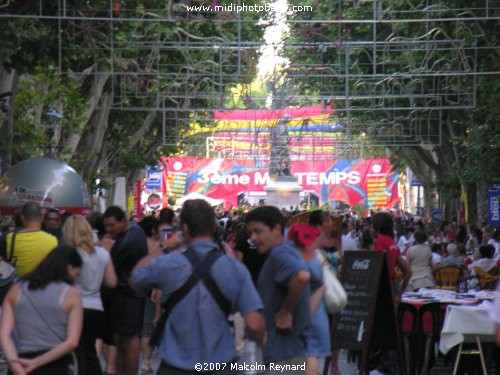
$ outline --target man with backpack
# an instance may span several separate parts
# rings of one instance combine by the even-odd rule
[[[263,346],[265,340],[265,323],[262,315],[259,311],[263,306],[249,273],[244,266],[236,260],[224,254],[214,240],[214,233],[217,227],[215,212],[204,200],[190,200],[184,203],[180,216],[180,222],[184,239],[189,248],[184,252],[171,252],[165,255],[160,251],[145,258],[135,267],[130,283],[139,291],[145,293],[153,286],[161,289],[166,300],[163,305],[164,311],[151,340],[158,343],[161,364],[158,374],[165,375],[202,373],[219,374],[237,373],[231,365],[236,359],[235,343],[227,318],[230,313],[241,312],[244,318],[248,337]]]

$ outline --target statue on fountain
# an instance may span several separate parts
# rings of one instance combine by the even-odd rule
[[[271,149],[270,162],[269,175],[277,177],[282,176],[291,176],[289,150],[290,137],[288,135],[287,125],[290,120],[290,115],[285,115],[282,120],[278,122],[277,126],[272,129],[271,134]]]

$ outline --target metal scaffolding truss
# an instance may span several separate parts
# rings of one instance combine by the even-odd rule
[[[0,0],[0,9],[4,9],[2,17],[10,17],[63,20],[88,20],[124,22],[134,21],[157,22],[160,16],[162,22],[183,22],[188,21],[204,23],[208,21],[233,22],[238,18],[238,14],[235,10],[231,11],[228,5],[243,5],[243,2],[230,2],[222,1],[218,4],[203,0],[169,1],[144,0],[141,7],[127,8],[127,2],[116,0],[95,1],[85,0],[29,0],[21,1],[7,0]],[[449,1],[423,0],[334,0],[327,4],[329,12],[322,11],[322,15],[314,14],[315,9],[321,2],[319,1],[312,5],[313,11],[308,10],[287,22],[294,23],[316,23],[320,21],[327,24],[370,24],[417,23],[434,21],[439,22],[453,22],[465,20],[496,20],[500,18],[498,12],[499,6],[496,0],[475,1],[467,6],[459,7]],[[366,13],[362,16],[343,19],[336,17],[343,9],[352,8],[359,5],[369,5],[374,13]],[[253,17],[245,17],[242,22],[254,23],[260,21],[262,12],[253,12]],[[215,5],[227,6],[214,10],[199,9],[188,11],[189,6],[200,6],[211,7]],[[304,6],[304,0],[288,0],[289,10],[293,5]],[[87,15],[84,11],[85,7],[93,10],[92,16]],[[407,9],[402,9],[403,4]]]
[[[359,146],[361,133],[375,146],[439,145],[441,141],[441,119],[443,110],[476,108],[478,75],[500,76],[500,72],[478,69],[478,52],[497,52],[500,45],[486,45],[478,41],[484,36],[473,31],[478,22],[498,22],[500,18],[500,2],[491,0],[475,1],[471,7],[453,7],[446,0],[334,0],[326,5],[320,1],[312,5],[312,11],[293,14],[288,21],[292,33],[282,43],[282,53],[288,60],[285,79],[279,88],[280,106],[298,106],[332,104],[337,110],[330,123],[342,125],[334,132],[321,134],[308,141],[316,153],[291,155],[296,159],[329,157]],[[263,153],[253,152],[268,146],[256,143],[253,151],[236,155],[231,145],[239,129],[224,132],[226,136],[209,145],[205,139],[218,136],[213,112],[238,108],[261,108],[270,92],[261,87],[255,90],[249,84],[255,77],[255,67],[261,53],[262,41],[259,32],[249,32],[249,25],[265,27],[273,20],[262,21],[263,13],[224,11],[186,11],[191,6],[213,6],[213,2],[206,0],[166,1],[144,0],[141,7],[127,8],[127,2],[116,0],[101,1],[39,0],[24,1],[0,0],[0,23],[6,19],[36,19],[51,25],[58,31],[59,68],[62,74],[90,74],[86,69],[90,64],[96,67],[91,74],[110,74],[114,97],[109,105],[112,109],[128,111],[158,111],[162,113],[165,144],[184,144],[199,153],[231,157],[260,158]],[[186,139],[182,134],[194,120],[213,127],[213,132]],[[76,50],[87,58],[84,65],[70,59]],[[201,26],[215,29],[213,36],[200,33]],[[289,6],[303,5],[301,0],[289,0]],[[346,9],[353,10],[348,18],[340,18]],[[157,31],[166,24],[170,31],[166,34]],[[124,28],[136,30],[124,37]],[[232,89],[237,87],[242,91],[237,97]],[[227,33],[225,26],[231,26],[235,32]],[[241,0],[233,0],[234,5],[243,5]],[[461,33],[449,32],[459,26]],[[304,142],[300,135],[293,142]]]
[[[338,158],[347,154],[361,156],[365,148],[384,146],[403,147],[420,146],[433,147],[441,144],[442,136],[442,119],[440,110],[429,110],[425,111],[413,111],[407,117],[395,114],[385,114],[375,121],[354,121],[343,119],[338,119],[338,123],[331,124],[331,132],[324,131],[313,136],[305,129],[300,135],[290,136],[290,159],[295,160],[316,160]],[[206,135],[204,146],[198,139],[184,137],[182,141],[184,145],[196,150],[195,152],[214,157],[240,159],[267,159],[271,145],[269,140],[266,136],[260,137],[258,132],[248,135],[242,135],[236,132],[224,132],[222,136],[220,132],[215,131]],[[242,150],[237,147],[238,142],[247,142],[252,139],[256,139],[250,148]],[[165,142],[174,144],[180,141],[180,138],[170,137],[165,139]]]

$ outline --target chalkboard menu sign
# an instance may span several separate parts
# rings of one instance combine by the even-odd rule
[[[347,306],[340,312],[334,316],[334,323],[332,327],[332,345],[333,349],[345,348],[362,352],[361,359],[359,366],[360,370],[365,370],[369,349],[397,349],[401,359],[401,352],[391,285],[385,252],[369,251],[345,251],[343,258],[341,281],[348,296]]]
[[[362,350],[364,346],[364,340],[370,319],[373,319],[375,305],[378,292],[381,271],[384,260],[384,253],[371,251],[348,251],[344,253],[344,262],[342,268],[342,283],[348,296],[348,301],[347,305],[341,312],[336,315],[335,320],[333,345],[338,348],[343,348],[355,350]]]

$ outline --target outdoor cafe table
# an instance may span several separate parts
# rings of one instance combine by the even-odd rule
[[[488,338],[493,338],[494,330],[494,324],[488,316],[489,302],[483,302],[494,298],[495,292],[480,292],[469,294],[436,289],[421,289],[418,293],[412,292],[403,294],[401,302],[410,304],[418,310],[425,305],[431,303],[439,303],[446,312],[440,339],[439,350],[445,354],[453,347],[462,343],[472,335],[472,339],[477,335],[477,340]],[[418,333],[419,336],[428,332],[432,332],[432,322],[429,316],[424,316],[423,321],[419,323],[420,328],[424,329]],[[407,317],[402,322],[402,327],[403,332],[407,331],[412,324],[412,320]]]
[[[490,295],[484,295],[484,293],[478,293],[478,296],[446,290],[422,288],[419,292],[407,292],[403,293],[401,302],[409,304],[413,306],[418,310],[424,306],[431,303],[437,303],[442,305],[443,311],[447,305],[466,305],[477,304],[481,302],[480,298],[483,299],[491,297]],[[421,323],[424,329],[424,333],[432,332],[432,322],[429,315],[423,317],[424,321]],[[411,317],[408,316],[403,319],[402,326],[403,332],[407,331],[412,324]]]
[[[492,304],[488,302],[484,302],[477,306],[466,306],[448,305],[439,343],[440,351],[445,354],[452,348],[459,344],[458,352],[453,374],[455,374],[457,370],[460,357],[463,353],[462,346],[466,339],[475,339],[477,346],[477,350],[468,354],[479,354],[483,371],[483,374],[487,374],[484,358],[481,346],[481,341],[494,341],[495,325],[493,321],[489,316],[489,312]]]

